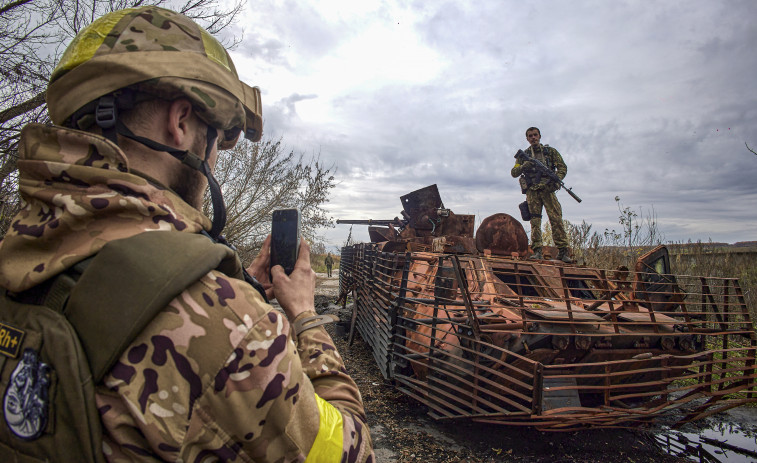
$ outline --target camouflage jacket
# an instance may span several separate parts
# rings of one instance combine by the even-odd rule
[[[373,461],[373,453],[361,397],[328,333],[322,326],[305,331],[295,340],[286,317],[266,303],[258,292],[244,282],[212,270],[174,299],[140,334],[97,388],[96,399],[104,427],[103,451],[110,462],[167,460],[190,462],[211,460],[234,461],[304,461],[320,428],[316,394],[340,411],[343,417],[342,462]],[[97,252],[106,242],[148,231],[175,230],[194,234],[210,227],[208,219],[171,192],[129,172],[128,161],[118,147],[98,135],[50,126],[32,124],[23,129],[19,151],[19,184],[24,205],[0,245],[0,286],[16,292],[28,289]]]
[[[567,167],[560,154],[555,148],[545,145],[540,144],[538,149],[534,150],[529,147],[524,150],[528,156],[533,157],[539,160],[556,173],[561,180],[567,175]],[[549,182],[549,178],[545,176],[540,176],[532,171],[523,171],[520,161],[516,159],[516,163],[511,170],[512,177],[525,176],[529,177],[527,181],[529,188],[539,183],[544,184]]]

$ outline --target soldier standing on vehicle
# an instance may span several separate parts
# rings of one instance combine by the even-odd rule
[[[75,36],[52,75],[45,97],[53,125],[29,124],[22,131],[18,150],[19,186],[24,205],[0,245],[0,296],[21,305],[48,298],[48,283],[94,256],[93,264],[117,243],[180,242],[187,253],[201,247],[207,256],[177,270],[167,285],[181,285],[122,349],[114,351],[117,362],[80,393],[94,395],[89,422],[97,422],[97,433],[77,432],[93,436],[90,459],[65,444],[40,449],[71,429],[59,414],[86,412],[48,404],[62,400],[66,378],[39,383],[42,392],[33,396],[22,390],[23,399],[50,410],[50,421],[11,422],[7,411],[0,420],[0,461],[28,461],[24,454],[38,455],[40,461],[306,461],[375,462],[361,396],[314,307],[315,274],[310,266],[310,246],[303,240],[294,270],[287,276],[281,266],[270,267],[270,236],[248,270],[257,280],[243,273],[238,258],[220,236],[225,220],[225,207],[212,172],[220,151],[234,147],[240,135],[257,142],[263,133],[260,91],[241,82],[228,53],[216,39],[186,16],[158,7],[147,6],[108,13]],[[38,355],[57,326],[50,322],[44,332],[32,326],[22,341],[26,367],[47,381],[64,363]],[[124,273],[95,284],[114,293],[133,279],[180,257],[166,254],[152,265],[140,260]],[[84,322],[105,312],[121,298],[107,294],[99,304],[84,304]],[[213,221],[202,213],[203,195],[209,184],[213,205]],[[220,250],[226,265],[212,264],[196,276],[193,267],[201,267]],[[143,285],[133,288],[133,298],[150,302],[154,294]],[[120,330],[106,320],[91,330]],[[275,297],[284,311],[275,310],[266,300]],[[88,362],[71,354],[63,362]],[[5,407],[19,415],[17,401]],[[2,362],[20,362],[20,355]],[[126,310],[141,310],[136,302]],[[125,261],[113,260],[108,269]]]
[[[332,277],[332,273],[333,259],[330,253],[328,253],[326,258],[325,259],[325,264],[327,269],[327,273],[328,277]]]
[[[542,209],[546,210],[551,226],[553,239],[559,251],[556,258],[566,263],[572,263],[572,259],[568,256],[569,244],[563,223],[561,206],[555,193],[561,187],[545,175],[541,175],[535,167],[533,161],[524,161],[516,156],[516,162],[511,171],[512,177],[520,177],[519,181],[525,193],[530,214],[531,236],[531,247],[535,253],[529,259],[542,259],[542,234],[541,229]],[[539,161],[557,174],[561,181],[567,173],[567,167],[560,154],[556,149],[540,143],[541,137],[539,128],[531,127],[526,132],[526,137],[530,145],[525,151],[528,156]]]

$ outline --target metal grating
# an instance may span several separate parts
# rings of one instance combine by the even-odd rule
[[[509,258],[415,252],[402,254],[379,252],[374,244],[359,244],[341,249],[340,290],[344,301],[349,293],[355,298],[354,327],[370,346],[383,377],[394,381],[398,389],[426,405],[436,419],[467,419],[498,424],[534,426],[548,430],[571,430],[587,427],[625,427],[651,420],[674,409],[683,409],[680,424],[755,400],[755,332],[737,279],[661,274],[648,265],[624,272],[533,262]]]

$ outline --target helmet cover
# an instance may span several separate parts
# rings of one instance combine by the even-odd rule
[[[241,131],[251,141],[258,141],[262,134],[262,108],[259,88],[246,86],[240,79],[226,48],[187,16],[154,6],[120,10],[104,15],[79,32],[65,51],[51,77],[46,97],[51,120],[60,126],[79,109],[94,100],[127,87],[170,101],[183,97],[190,100],[198,116],[210,126],[224,131],[224,137],[219,142],[219,148],[226,149],[233,147]]]

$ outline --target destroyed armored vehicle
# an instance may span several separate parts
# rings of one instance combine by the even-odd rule
[[[349,342],[357,332],[369,344],[381,373],[404,393],[426,405],[431,416],[437,419],[467,419],[494,424],[534,426],[544,430],[571,430],[589,427],[630,427],[664,415],[681,424],[757,400],[755,396],[755,332],[737,279],[672,275],[667,248],[659,246],[639,258],[634,269],[606,270],[548,260],[531,260],[525,231],[519,221],[504,213],[485,218],[474,235],[474,215],[456,215],[444,207],[435,184],[402,196],[402,218],[383,220],[341,220],[337,223],[368,225],[371,242],[344,247],[341,251],[340,276],[340,300],[354,299]]]

